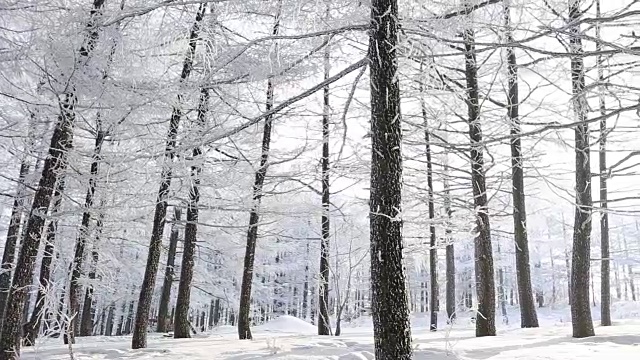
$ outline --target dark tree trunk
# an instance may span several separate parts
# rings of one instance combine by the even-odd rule
[[[93,335],[94,321],[96,314],[93,283],[96,278],[96,271],[99,259],[98,246],[102,232],[104,213],[101,213],[96,223],[96,231],[95,242],[92,251],[92,260],[91,269],[88,275],[91,284],[86,288],[81,319],[79,336],[89,336]]]
[[[82,272],[83,262],[85,255],[86,242],[89,235],[89,228],[96,189],[96,184],[101,158],[100,154],[104,140],[106,134],[101,129],[99,119],[98,121],[98,130],[96,136],[92,162],[90,169],[89,186],[86,193],[84,210],[78,236],[76,240],[75,254],[73,261],[70,285],[70,297],[69,316],[74,319],[80,315],[80,293],[81,287],[78,283]],[[82,316],[89,316],[91,311],[91,301],[89,304],[85,304],[85,309],[89,310],[86,315],[83,312]],[[74,327],[75,321],[70,321],[71,327],[68,333],[74,334],[76,329]],[[81,328],[78,335],[85,336],[91,335],[84,335]],[[73,335],[70,340],[73,341]]]
[[[105,333],[104,331],[105,336],[110,336],[112,335],[113,325],[113,321],[114,319],[116,306],[115,303],[113,303],[109,305],[108,313],[105,326]]]
[[[308,317],[308,304],[309,282],[309,263],[308,265],[309,257],[309,244],[307,241],[306,248],[306,253],[305,274],[305,278],[303,288],[302,311],[302,317],[305,321]]]
[[[583,59],[582,34],[579,23],[569,27],[570,38],[572,91],[574,112],[578,123],[575,129],[576,179],[576,207],[575,211],[571,281],[572,294],[571,309],[573,333],[573,337],[580,338],[594,336],[594,332],[589,301],[590,252],[591,234],[591,213],[592,203],[591,184],[589,130],[587,119],[587,105],[585,95],[584,63]],[[582,0],[569,0],[569,21],[576,24],[581,16],[580,5]]]
[[[162,288],[157,321],[157,332],[165,332],[169,331],[168,327],[170,322],[169,315],[169,305],[171,297],[171,292],[175,274],[175,259],[177,250],[177,246],[179,238],[179,229],[177,224],[181,219],[181,211],[178,207],[174,207],[174,213],[173,222],[171,225],[171,231],[170,240],[164,279]]]
[[[53,260],[53,256],[58,225],[58,221],[57,217],[60,210],[62,199],[62,194],[64,190],[64,178],[61,178],[58,182],[54,195],[54,204],[51,213],[52,220],[49,223],[46,234],[46,242],[42,259],[39,277],[39,287],[34,310],[29,321],[24,327],[23,342],[25,346],[30,346],[34,345],[39,332],[41,321],[45,307],[46,296],[51,274],[51,265]]]
[[[132,330],[132,326],[134,318],[134,300],[130,300],[129,306],[127,314],[125,326],[123,332],[124,335],[128,335],[131,334]]]
[[[164,157],[164,161],[154,214],[152,233],[143,282],[140,291],[132,340],[132,349],[146,348],[146,336],[150,310],[161,251],[163,235],[167,209],[167,200],[172,179],[172,166],[175,155],[178,128],[182,115],[181,103],[183,95],[179,94],[177,99],[178,103],[172,110]],[[206,8],[206,3],[202,3],[199,7],[195,20],[190,32],[189,43],[180,78],[180,83],[184,83],[191,74],[198,40],[200,27]]]
[[[252,339],[251,328],[250,310],[251,304],[251,295],[254,267],[255,253],[260,215],[260,205],[263,194],[263,187],[269,164],[269,157],[273,119],[273,115],[268,115],[265,119],[261,150],[261,157],[259,166],[256,172],[252,190],[253,194],[252,199],[253,203],[250,213],[244,262],[237,327],[238,327],[239,340]],[[267,83],[266,102],[266,112],[269,112],[273,107],[273,82],[270,78]],[[278,33],[280,18],[279,9],[278,11],[272,33],[276,36]]]
[[[476,215],[475,261],[475,276],[478,305],[478,314],[476,318],[476,336],[495,336],[496,332],[495,325],[495,294],[494,271],[486,186],[482,142],[482,132],[480,124],[480,111],[477,69],[474,34],[474,30],[464,30],[463,35],[465,50],[466,78],[468,93],[468,116],[471,151],[470,155],[472,170],[471,177]]]
[[[611,326],[611,311],[610,307],[611,301],[610,286],[610,262],[609,245],[608,200],[606,150],[606,144],[608,131],[606,115],[605,90],[604,85],[599,85],[598,89],[599,95],[599,108],[602,119],[600,123],[599,154],[600,208],[601,206],[600,219],[601,249],[601,283],[600,287],[601,291],[601,326]],[[597,60],[598,81],[604,84],[604,61],[602,55],[598,55]],[[601,7],[600,0],[596,0],[596,18],[600,18],[601,14]],[[601,27],[599,21],[596,25],[596,39],[601,40]],[[596,51],[602,51],[602,42],[596,41]]]
[[[328,306],[329,294],[329,258],[330,236],[330,211],[329,207],[330,203],[329,168],[329,133],[330,109],[329,86],[325,86],[323,90],[323,100],[324,104],[322,122],[323,145],[322,148],[322,193],[321,242],[320,257],[318,302],[319,306],[318,326],[318,335],[330,335],[330,330]],[[330,52],[327,46],[324,55],[324,80],[329,79],[330,59]]]
[[[498,266],[498,296],[499,304],[504,325],[508,325],[509,321],[506,306],[506,296],[504,282],[505,282],[504,275],[504,271],[502,266]],[[501,256],[500,241],[496,241],[498,258],[501,260]]]
[[[189,310],[191,285],[192,281],[197,237],[198,208],[200,196],[199,190],[201,167],[199,163],[201,160],[202,150],[200,146],[195,146],[192,152],[192,160],[194,163],[191,167],[191,173],[189,199],[187,207],[187,221],[185,227],[185,235],[180,277],[176,307],[176,319],[174,329],[174,338],[190,338],[189,325],[186,320]],[[206,118],[208,109],[209,95],[208,90],[202,89],[200,95],[199,105],[197,111],[197,123],[196,140],[202,137],[206,123]]]
[[[0,340],[0,360],[7,360],[19,358],[20,350],[22,317],[25,310],[28,288],[32,281],[35,262],[45,222],[45,215],[49,207],[56,182],[67,167],[66,153],[72,146],[77,96],[74,86],[69,86],[70,91],[60,97],[59,106],[61,112],[57,120],[51,140],[47,156],[42,169],[42,174],[35,192],[26,227],[26,233],[15,268],[11,291],[7,303],[7,307]],[[93,5],[86,28],[87,33],[83,43],[78,53],[78,58],[75,68],[80,69],[84,66],[94,48],[99,35],[99,30],[95,25],[102,12],[102,6],[105,0],[94,0]]]
[[[13,203],[9,225],[7,232],[7,237],[3,254],[0,277],[0,325],[2,323],[4,316],[7,300],[9,296],[9,290],[11,286],[11,270],[14,264],[17,243],[20,231],[20,225],[22,221],[23,210],[25,177],[28,175],[30,167],[26,159],[23,159],[20,169],[16,192]]]
[[[521,124],[519,116],[519,101],[517,63],[514,47],[507,47],[508,89],[507,104],[511,128],[510,132],[511,136],[512,190],[515,247],[516,261],[516,270],[522,328],[534,328],[539,326],[532,290],[526,218],[526,211],[524,187],[523,161],[521,147]],[[511,27],[510,10],[509,4],[504,2],[504,14],[507,43],[514,43]]]
[[[445,194],[445,212],[447,217],[445,229],[446,239],[446,307],[449,324],[456,318],[456,286],[455,282],[456,278],[455,261],[455,253],[453,241],[451,234],[452,230],[451,215],[452,215],[450,191],[448,166],[448,162],[445,166],[444,190]]]
[[[426,109],[423,104],[422,111],[425,129],[426,156],[427,160],[427,176],[428,198],[428,203],[430,239],[430,249],[429,253],[430,263],[429,269],[430,275],[430,299],[429,303],[430,313],[430,331],[437,331],[437,322],[439,307],[439,298],[438,300],[439,291],[437,271],[438,256],[437,251],[435,220],[434,191],[433,188],[433,169],[431,148],[430,133],[428,127]]]
[[[408,360],[412,358],[411,335],[405,276],[403,265],[402,246],[403,248],[401,211],[402,169],[402,156],[401,149],[402,137],[397,53],[398,33],[398,7],[397,0],[372,0],[371,25],[369,44],[371,107],[371,126],[372,148],[370,196],[370,239],[372,306],[374,332],[375,358],[379,360]]]

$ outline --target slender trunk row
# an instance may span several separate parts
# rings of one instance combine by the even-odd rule
[[[168,203],[168,197],[173,175],[172,168],[177,140],[178,130],[183,113],[181,107],[183,95],[178,93],[177,100],[177,105],[173,108],[168,131],[164,155],[164,161],[154,214],[153,226],[144,277],[140,290],[132,341],[132,349],[144,348],[147,346],[146,336],[151,305],[160,256]],[[190,32],[188,48],[183,65],[179,83],[184,83],[189,77],[193,69],[193,64],[199,37],[201,23],[205,14],[206,2],[199,5],[195,20]]]

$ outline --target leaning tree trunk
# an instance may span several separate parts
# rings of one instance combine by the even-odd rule
[[[271,114],[265,118],[261,150],[261,158],[259,166],[255,174],[252,199],[253,203],[250,214],[244,260],[243,275],[241,287],[240,300],[237,325],[239,340],[252,339],[250,327],[250,317],[251,295],[253,276],[256,244],[257,240],[260,205],[263,194],[263,187],[269,164],[269,157],[273,119],[273,115]],[[273,96],[274,86],[271,78],[267,81],[266,104],[266,111],[268,114],[273,107]],[[280,8],[278,11],[272,33],[278,35],[280,20]]]
[[[589,301],[590,250],[591,236],[591,212],[592,206],[589,131],[587,115],[587,101],[584,94],[585,90],[583,51],[580,26],[577,22],[581,16],[580,6],[581,0],[569,0],[569,22],[575,24],[570,26],[571,73],[573,104],[577,124],[575,129],[576,179],[576,204],[574,226],[571,284],[572,294],[571,309],[573,333],[573,337],[580,338],[594,336],[594,332]]]
[[[95,241],[91,255],[92,260],[91,269],[88,275],[90,281],[90,285],[86,287],[83,305],[82,315],[80,323],[80,331],[79,336],[89,336],[93,335],[94,322],[93,319],[95,318],[96,312],[94,297],[94,282],[96,278],[96,272],[99,259],[98,244],[102,235],[103,224],[104,220],[104,213],[101,213],[96,223],[96,232]]]
[[[140,290],[136,313],[132,339],[132,349],[144,348],[147,346],[146,336],[150,310],[161,251],[163,235],[167,209],[167,200],[172,179],[172,165],[175,155],[178,127],[183,114],[181,109],[182,95],[178,94],[178,104],[173,107],[168,131],[164,156],[164,161],[154,214],[154,219],[144,278]],[[205,13],[206,3],[201,3],[197,12],[195,20],[190,32],[188,48],[183,65],[179,83],[184,83],[189,77],[193,68],[193,63],[199,36],[200,25]]]
[[[179,238],[179,230],[177,224],[180,220],[181,216],[181,212],[180,208],[174,206],[174,213],[173,222],[171,225],[171,231],[170,240],[164,279],[162,287],[158,313],[157,327],[156,332],[165,332],[169,331],[169,325],[170,321],[169,316],[169,306],[172,287],[175,275],[175,259],[177,250],[177,246]]]
[[[598,85],[599,99],[599,108],[602,118],[600,122],[599,153],[600,209],[601,259],[601,283],[600,287],[601,293],[601,326],[612,326],[610,303],[611,305],[610,264],[608,206],[608,200],[606,150],[606,144],[608,132],[607,128],[606,109],[605,97],[603,59],[602,55],[598,55],[596,60],[597,66],[599,86]],[[600,21],[596,25],[596,51],[599,52],[602,50]],[[596,0],[596,18],[599,19],[601,14],[600,0]]]
[[[330,335],[329,313],[328,309],[329,295],[329,258],[330,236],[330,212],[329,208],[330,198],[329,173],[329,134],[330,106],[329,87],[328,85],[323,88],[323,99],[324,105],[323,109],[322,124],[323,143],[322,150],[322,196],[321,239],[319,278],[319,298],[318,303],[319,307],[318,322],[318,335]],[[324,54],[324,80],[329,79],[330,63],[330,51],[328,45]]]
[[[437,331],[437,322],[439,307],[439,290],[437,270],[438,257],[437,250],[435,220],[434,192],[433,185],[433,176],[432,149],[430,137],[430,132],[428,128],[427,115],[425,106],[423,100],[422,107],[422,113],[425,129],[426,156],[427,160],[427,177],[429,222],[430,238],[429,249],[430,264],[429,268],[430,274],[430,295],[429,299],[430,323],[430,331]]]
[[[58,225],[58,214],[60,210],[62,201],[62,195],[65,186],[63,177],[58,182],[54,195],[54,202],[51,214],[52,219],[48,224],[46,242],[42,259],[39,277],[39,286],[34,309],[31,315],[30,321],[24,327],[23,342],[25,346],[33,346],[38,335],[42,318],[44,314],[47,291],[49,288],[49,284],[51,273],[51,264],[52,264]],[[50,310],[45,311],[50,312]]]
[[[199,163],[201,160],[202,150],[200,146],[194,146],[192,154],[192,158],[193,164],[191,170],[189,200],[187,206],[187,221],[185,227],[185,232],[183,254],[181,265],[181,272],[176,306],[174,332],[174,338],[190,338],[190,325],[188,321],[188,317],[190,302],[191,283],[192,283],[195,252],[197,237],[198,208],[200,196],[199,190],[201,167]],[[202,137],[206,123],[206,118],[208,110],[209,94],[208,90],[202,89],[200,94],[200,98],[197,113],[197,130],[194,139],[196,141]]]
[[[2,260],[0,278],[0,324],[2,323],[11,285],[11,270],[14,264],[15,255],[20,226],[22,221],[23,209],[23,202],[25,179],[29,172],[29,165],[25,157],[21,163],[16,193],[13,204],[11,214]]]
[[[476,221],[475,254],[475,274],[477,298],[476,336],[495,336],[496,332],[495,325],[495,292],[493,260],[485,176],[482,142],[482,132],[480,124],[480,112],[477,67],[474,34],[473,30],[468,29],[463,32],[463,39],[465,47],[465,60],[466,68],[465,72],[468,92],[468,117],[471,148],[470,156],[472,169],[471,175]]]
[[[43,165],[42,174],[35,192],[29,217],[26,227],[26,235],[24,239],[14,273],[11,292],[0,339],[0,360],[15,359],[19,357],[20,349],[20,342],[21,322],[26,303],[28,288],[32,281],[34,267],[41,237],[45,222],[45,215],[51,202],[52,193],[59,176],[67,168],[66,153],[72,146],[77,96],[74,86],[69,86],[70,91],[60,97],[59,107],[61,111],[56,124],[51,140],[48,155]],[[78,59],[75,67],[79,70],[86,64],[96,44],[99,34],[99,30],[96,23],[102,12],[103,0],[94,0],[88,23],[86,27],[87,33],[83,44],[78,53]]]
[[[70,319],[74,319],[74,321],[70,321],[68,332],[71,338],[69,339],[73,344],[74,340],[76,319],[80,314],[80,305],[81,287],[79,282],[82,271],[85,254],[85,249],[90,230],[89,231],[96,189],[97,178],[101,160],[101,152],[103,143],[106,135],[101,126],[100,118],[98,116],[97,123],[97,130],[90,172],[89,183],[85,199],[84,210],[78,236],[76,240],[75,251],[72,267],[71,280],[69,289],[70,302],[68,311]],[[92,334],[84,335],[81,330],[77,335],[84,336],[88,336]]]
[[[401,199],[402,185],[402,157],[401,146],[402,138],[397,50],[398,36],[398,7],[397,0],[372,0],[371,25],[369,43],[371,106],[371,126],[372,148],[370,198],[370,233],[371,281],[372,297],[371,302],[374,330],[374,346],[375,358],[379,360],[408,360],[412,358],[411,335],[405,273],[403,268],[402,239]]]
[[[521,124],[519,116],[519,101],[517,63],[514,47],[507,47],[508,88],[507,101],[509,118],[511,127],[510,132],[511,136],[512,188],[514,230],[517,282],[522,328],[534,328],[539,326],[532,289],[526,221],[526,212],[524,186],[523,162],[521,146]],[[504,2],[504,14],[507,44],[514,43],[511,27],[510,8],[508,2]]]

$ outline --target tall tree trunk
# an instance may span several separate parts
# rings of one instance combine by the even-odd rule
[[[20,352],[20,342],[21,322],[26,303],[28,288],[32,281],[34,267],[43,229],[45,224],[45,216],[50,204],[55,184],[59,176],[66,168],[66,153],[72,146],[77,96],[75,86],[69,86],[70,91],[60,97],[59,107],[61,111],[52,136],[47,157],[42,170],[42,174],[35,193],[26,227],[26,235],[24,239],[14,273],[11,292],[9,296],[0,342],[0,360],[18,359]],[[93,5],[86,28],[87,33],[79,52],[76,66],[78,70],[84,66],[94,48],[100,32],[96,26],[97,19],[101,14],[104,0],[94,0]]]
[[[471,177],[473,192],[476,221],[475,256],[475,275],[478,306],[478,314],[476,318],[476,336],[495,336],[496,332],[495,325],[495,292],[493,260],[485,176],[482,142],[482,132],[480,124],[480,112],[478,82],[474,30],[468,29],[463,32],[463,39],[465,46],[466,79],[468,92],[468,116],[471,151],[470,155],[472,170]]]
[[[506,300],[504,273],[503,267],[500,265],[498,268],[498,296],[499,304],[504,325],[508,325],[509,321],[506,306]],[[502,259],[500,245],[500,241],[496,242],[497,247],[496,252],[497,252],[500,263]]]
[[[539,326],[532,289],[528,242],[524,183],[523,162],[521,146],[521,125],[519,115],[519,101],[517,61],[514,47],[506,47],[508,70],[508,94],[507,98],[508,112],[511,127],[510,132],[512,137],[510,141],[511,150],[513,211],[517,282],[522,328],[534,328]],[[504,17],[506,33],[506,43],[514,43],[510,13],[510,6],[508,2],[504,2]]]
[[[114,302],[109,305],[108,313],[105,326],[105,330],[104,335],[107,336],[111,336],[112,334],[113,326],[113,322],[115,314],[115,311],[116,307],[115,302]]]
[[[263,187],[269,164],[269,157],[273,119],[273,115],[268,115],[265,119],[261,150],[261,157],[259,166],[256,172],[252,190],[253,194],[252,199],[253,203],[250,213],[244,262],[237,327],[238,326],[239,340],[252,339],[250,327],[251,323],[250,314],[252,285],[254,268],[255,253],[260,215],[260,206],[263,193]],[[269,112],[273,107],[273,96],[274,86],[271,78],[267,81],[266,104],[266,112]],[[277,35],[279,30],[280,18],[280,7],[277,12],[272,34]],[[277,48],[272,55],[277,56]],[[280,1],[278,7],[282,6]]]
[[[601,117],[600,123],[599,152],[600,209],[601,257],[601,284],[600,288],[601,292],[601,326],[611,326],[611,311],[610,307],[611,301],[610,286],[610,265],[609,242],[608,201],[606,152],[607,128],[606,109],[605,97],[603,59],[602,55],[598,55],[596,59],[598,75],[599,108]],[[596,24],[596,52],[602,51],[601,34],[601,26],[599,20]],[[600,0],[596,0],[596,18],[600,19],[601,13]]]
[[[57,217],[61,207],[62,199],[62,194],[64,190],[64,177],[58,181],[54,195],[54,204],[51,213],[52,220],[49,223],[46,235],[46,242],[42,259],[39,277],[39,287],[34,310],[31,315],[29,322],[25,325],[23,335],[24,339],[23,342],[25,346],[30,346],[34,345],[39,332],[42,317],[44,316],[44,311],[50,312],[49,310],[45,310],[47,290],[49,289],[49,284],[51,273],[51,265],[53,260],[53,256],[58,225],[58,221]]]
[[[181,218],[181,212],[180,208],[174,206],[174,210],[173,221],[171,225],[171,232],[164,279],[161,292],[161,296],[159,306],[157,325],[156,332],[165,332],[169,331],[168,326],[170,322],[169,315],[169,305],[171,297],[171,292],[175,274],[175,259],[177,250],[177,246],[179,238],[179,229],[177,224]]]
[[[104,213],[101,213],[96,223],[96,228],[95,243],[94,243],[91,255],[92,260],[91,269],[88,275],[88,277],[91,283],[86,289],[84,298],[82,314],[80,325],[80,331],[79,336],[89,336],[93,335],[94,319],[96,315],[96,311],[94,295],[94,286],[93,284],[96,278],[96,274],[99,258],[98,246],[102,233],[104,218]]]
[[[411,335],[405,273],[403,268],[402,239],[401,199],[402,185],[402,154],[401,150],[402,136],[397,52],[398,34],[398,7],[397,0],[372,0],[371,25],[369,44],[371,107],[371,126],[372,148],[370,196],[370,241],[372,305],[374,336],[375,358],[379,360],[408,360],[412,358]]]
[[[306,246],[306,250],[305,273],[305,278],[303,288],[302,311],[303,316],[301,317],[305,320],[309,317],[308,305],[309,283],[309,242],[307,242]]]
[[[95,196],[97,179],[101,160],[101,152],[104,139],[106,134],[102,129],[100,120],[98,116],[97,125],[97,130],[94,149],[90,171],[89,184],[86,195],[85,200],[84,210],[78,236],[76,240],[75,253],[73,261],[70,285],[70,296],[69,317],[74,319],[80,315],[80,295],[81,287],[78,282],[81,276],[85,251],[86,243],[89,236],[92,211]],[[72,335],[70,340],[73,342],[73,335],[76,331],[74,325],[77,321],[71,321],[69,332]],[[82,329],[77,335],[84,336],[90,336],[82,334]]]
[[[433,179],[433,169],[431,148],[430,135],[428,128],[426,110],[423,105],[423,116],[424,120],[427,164],[428,207],[429,217],[430,223],[429,227],[430,231],[430,249],[429,253],[430,263],[429,269],[430,275],[430,299],[429,303],[430,313],[430,331],[437,331],[437,322],[439,307],[439,298],[438,300],[439,290],[437,268],[438,258],[436,238],[435,215]]]
[[[329,170],[329,134],[330,108],[329,87],[328,85],[323,88],[323,99],[324,103],[322,121],[323,146],[322,147],[322,194],[321,241],[319,279],[319,299],[318,335],[330,335],[330,329],[328,308],[329,292],[329,259],[330,237],[330,211],[329,207],[330,199]],[[330,71],[330,51],[327,45],[324,54],[324,80],[329,79]]]
[[[447,155],[445,155],[445,164],[444,169],[445,177],[443,181],[445,197],[444,202],[445,212],[447,217],[445,225],[446,243],[446,306],[448,321],[450,324],[456,317],[456,281],[455,258],[455,251],[452,236],[452,224],[451,219],[452,215],[450,187],[449,180],[449,168]]]
[[[21,163],[16,193],[13,203],[9,225],[2,260],[0,278],[0,324],[2,324],[10,288],[11,288],[11,276],[14,263],[16,250],[20,229],[20,225],[22,221],[24,197],[25,179],[29,172],[29,164],[25,157]]]
[[[172,166],[175,155],[178,127],[183,114],[181,108],[182,94],[177,95],[177,105],[173,107],[168,131],[164,157],[164,161],[154,214],[154,218],[152,232],[143,282],[140,289],[140,293],[137,307],[132,340],[132,349],[146,348],[146,337],[149,315],[161,251],[163,235],[167,209],[167,200],[172,179]],[[188,48],[183,65],[179,83],[184,83],[189,77],[193,68],[193,63],[199,36],[200,25],[204,16],[206,8],[206,3],[201,3],[196,14],[195,20],[190,32]]]
[[[571,70],[573,105],[576,120],[579,124],[575,127],[576,181],[576,207],[575,211],[571,281],[572,293],[571,309],[573,333],[573,337],[580,338],[594,336],[594,332],[589,301],[590,249],[592,224],[591,219],[592,202],[590,161],[589,130],[587,119],[587,103],[584,92],[585,88],[582,36],[582,32],[578,21],[582,14],[580,10],[581,0],[569,0],[569,22],[575,24],[569,27],[571,58]]]
[[[200,146],[194,146],[192,153],[192,160],[189,197],[187,208],[187,221],[185,227],[185,233],[183,253],[179,286],[176,307],[176,319],[174,327],[174,338],[190,338],[190,329],[187,320],[190,303],[190,295],[197,237],[197,225],[199,213],[198,209],[200,196],[199,188],[200,182],[201,164],[202,150]],[[197,128],[195,140],[202,137],[206,123],[206,118],[208,110],[209,96],[209,91],[203,88],[200,93],[200,97],[197,112]]]

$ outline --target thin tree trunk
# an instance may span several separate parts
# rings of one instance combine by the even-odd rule
[[[309,317],[308,307],[308,303],[309,283],[309,244],[307,241],[306,247],[306,251],[305,274],[305,278],[303,288],[302,310],[303,316],[302,318],[305,320]]]
[[[511,124],[511,145],[513,213],[517,279],[522,328],[534,328],[539,326],[532,290],[529,255],[524,184],[523,161],[521,147],[521,127],[519,115],[519,101],[517,63],[514,47],[507,47],[508,79],[509,86],[507,99],[508,109],[508,114]],[[506,43],[514,43],[510,14],[510,7],[508,2],[504,2],[504,14],[506,34]]]
[[[97,179],[101,158],[100,154],[106,133],[101,128],[101,123],[99,117],[97,121],[98,127],[96,136],[92,162],[90,169],[89,185],[86,193],[84,210],[78,236],[76,240],[75,255],[73,261],[70,285],[70,296],[69,317],[74,319],[80,315],[80,293],[81,287],[78,283],[81,275],[85,253],[86,242],[89,235],[89,229],[93,205],[95,196]],[[69,332],[72,335],[70,341],[74,342],[75,325],[76,321],[71,321]],[[82,328],[78,335],[83,336],[90,336],[82,334]],[[89,314],[85,315],[82,316],[89,316]]]
[[[93,282],[96,280],[96,271],[99,259],[98,244],[102,235],[102,231],[104,218],[104,213],[101,213],[96,223],[96,231],[95,242],[92,251],[92,260],[91,269],[88,275],[91,284],[86,288],[80,327],[80,336],[93,336],[94,320],[96,313]]]
[[[599,153],[600,206],[601,210],[600,214],[601,252],[601,284],[600,288],[601,292],[601,326],[611,326],[611,311],[610,307],[611,301],[610,286],[609,231],[607,194],[608,196],[607,181],[606,148],[607,131],[606,107],[605,100],[604,78],[603,59],[602,55],[598,55],[596,60],[597,66],[599,86],[598,85],[599,99],[599,108],[602,119],[600,122]],[[596,27],[596,52],[602,51],[601,34],[601,29],[600,22],[596,22]],[[596,18],[600,18],[601,13],[600,0],[596,0]]]
[[[149,315],[161,251],[163,235],[167,209],[167,200],[172,179],[172,166],[175,155],[178,127],[183,114],[181,108],[182,94],[178,94],[177,100],[178,104],[173,107],[165,149],[163,166],[154,214],[152,233],[143,282],[140,289],[140,294],[138,302],[132,340],[132,349],[146,348],[147,344],[146,337]],[[206,8],[206,3],[201,3],[197,12],[195,20],[190,32],[188,49],[185,57],[179,83],[184,83],[189,77],[192,71],[200,27]]]
[[[472,183],[476,221],[475,256],[475,278],[477,286],[478,313],[476,317],[476,336],[495,336],[496,332],[495,325],[495,295],[494,272],[487,195],[482,145],[482,133],[480,123],[480,111],[477,69],[474,34],[474,30],[468,29],[463,32],[463,39],[465,46],[466,79],[468,91],[468,115],[472,168],[471,179]]]
[[[41,237],[45,223],[45,216],[50,204],[55,184],[59,176],[67,168],[66,153],[72,146],[77,96],[74,86],[70,86],[71,91],[61,96],[59,106],[61,110],[51,140],[47,158],[44,163],[40,180],[35,193],[26,228],[27,235],[24,239],[14,273],[11,292],[9,296],[0,342],[0,360],[10,360],[18,358],[20,353],[20,337],[22,316],[25,309],[28,290],[28,286],[32,281],[34,267]],[[87,33],[83,44],[80,49],[76,67],[83,67],[92,52],[98,37],[99,31],[95,24],[100,15],[104,0],[94,0],[88,23],[86,27]]]
[[[452,215],[450,187],[449,180],[449,172],[448,159],[445,154],[445,165],[444,167],[445,177],[443,181],[445,197],[444,202],[445,212],[447,217],[445,226],[446,242],[446,308],[449,323],[453,322],[456,317],[456,281],[455,258],[455,251],[452,236],[451,237],[452,227],[451,219]]]
[[[191,167],[191,172],[189,198],[187,209],[187,221],[185,227],[185,235],[180,278],[176,307],[176,321],[174,327],[174,338],[190,338],[189,325],[186,319],[189,311],[191,286],[192,281],[197,237],[197,225],[199,213],[198,209],[200,196],[199,187],[200,186],[201,160],[202,150],[200,146],[194,146],[192,153],[192,160],[194,163]],[[208,110],[209,96],[209,91],[203,88],[200,93],[200,97],[197,112],[197,124],[196,139],[201,138],[206,124],[206,118]]]
[[[590,248],[591,238],[591,214],[592,202],[591,185],[589,128],[587,120],[587,106],[585,94],[584,64],[583,60],[582,33],[578,21],[582,14],[580,10],[581,0],[569,0],[569,22],[575,24],[569,27],[571,58],[571,70],[573,105],[576,120],[579,124],[575,127],[576,181],[576,203],[574,227],[571,286],[572,290],[571,313],[572,317],[573,337],[580,338],[594,336],[594,332],[589,303]]]
[[[572,302],[572,295],[571,274],[571,264],[570,260],[571,256],[570,257],[569,251],[566,240],[567,238],[567,227],[565,222],[564,213],[562,213],[562,229],[564,245],[565,265],[567,275],[568,287],[568,294],[569,306]]]
[[[632,301],[637,301],[636,293],[636,289],[634,281],[634,275],[633,268],[631,264],[627,264],[627,268],[629,291],[631,293],[631,297]],[[626,237],[623,232],[623,242],[625,254],[627,261],[629,260],[629,252]],[[636,230],[640,229],[639,228],[638,222],[636,222]]]
[[[402,227],[401,214],[402,164],[401,141],[402,137],[397,53],[398,33],[398,7],[397,0],[373,0],[371,6],[371,26],[369,41],[371,108],[371,129],[372,147],[370,201],[370,241],[372,305],[374,332],[374,348],[375,358],[379,360],[408,360],[412,358],[411,335],[405,273],[402,258]]]
[[[508,325],[509,321],[506,306],[506,298],[504,282],[505,282],[504,277],[504,271],[502,266],[498,266],[498,294],[499,304],[504,325]],[[499,260],[502,260],[500,245],[500,241],[497,241],[496,244],[497,246],[496,251],[498,255]]]
[[[46,302],[46,297],[51,274],[51,265],[53,260],[53,256],[58,225],[58,221],[57,217],[61,207],[62,198],[62,194],[64,190],[64,178],[61,178],[58,182],[54,195],[54,204],[51,213],[52,220],[49,223],[47,230],[46,242],[42,259],[39,277],[39,287],[34,310],[31,315],[30,321],[25,325],[23,335],[24,339],[23,342],[25,346],[30,346],[34,345],[39,332],[42,317],[44,313]]]
[[[104,331],[105,336],[110,336],[112,335],[113,325],[113,321],[114,319],[116,306],[115,302],[109,305],[108,315],[107,316],[105,328],[105,333]]]
[[[181,218],[181,212],[180,208],[174,206],[174,211],[173,222],[171,225],[171,231],[170,240],[164,279],[161,292],[161,296],[159,306],[157,325],[156,332],[167,332],[169,323],[169,304],[171,297],[171,292],[175,274],[175,259],[177,250],[177,246],[179,238],[179,229],[177,224]]]
[[[254,267],[255,253],[260,215],[260,205],[263,194],[263,187],[269,164],[269,157],[273,119],[273,115],[268,115],[265,119],[261,150],[261,157],[259,166],[256,172],[253,187],[253,205],[250,212],[249,224],[247,234],[247,239],[244,260],[243,275],[241,289],[239,310],[237,323],[239,340],[252,339],[250,327],[251,323],[250,315],[251,299],[251,293]],[[266,102],[266,112],[269,112],[273,107],[273,95],[274,87],[272,79],[269,79],[267,83]],[[280,19],[280,9],[278,9],[272,33],[274,35],[278,34]]]
[[[24,196],[25,178],[29,172],[29,165],[25,157],[21,163],[16,193],[14,198],[9,225],[3,254],[0,277],[0,325],[3,320],[6,306],[6,302],[9,296],[9,291],[11,287],[11,276],[14,263],[16,250],[20,229],[20,225],[22,221]]]
[[[329,292],[329,259],[330,237],[330,212],[329,208],[330,198],[329,173],[329,134],[330,108],[329,87],[328,85],[323,88],[323,98],[324,104],[322,120],[322,132],[323,136],[322,157],[322,194],[321,241],[319,279],[319,299],[318,335],[330,335],[330,329],[328,308]],[[327,45],[324,55],[324,80],[328,80],[330,73],[330,51]]]

